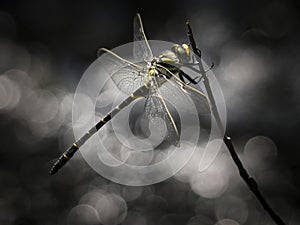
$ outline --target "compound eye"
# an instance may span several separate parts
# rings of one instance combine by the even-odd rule
[[[177,49],[179,55],[184,55],[185,53],[185,51],[180,45]]]
[[[178,48],[181,46],[177,44],[174,44],[171,49],[173,52],[177,54],[178,52]]]
[[[182,48],[184,49],[186,54],[189,56],[190,56],[190,49],[188,45],[184,43],[183,45],[182,43]]]
[[[177,44],[173,45],[171,50],[176,54],[179,60],[179,61],[184,62],[188,62],[190,59],[190,49],[188,45],[186,44],[184,44],[180,45]]]

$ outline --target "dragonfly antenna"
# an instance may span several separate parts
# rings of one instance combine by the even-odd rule
[[[222,134],[224,134],[223,141],[227,147],[233,160],[237,167],[242,178],[248,186],[249,188],[254,194],[265,210],[271,217],[276,224],[281,225],[285,225],[282,219],[278,216],[267,202],[259,190],[258,186],[254,178],[250,177],[243,165],[237,154],[232,142],[231,138],[226,134],[225,129],[222,124],[214,98],[210,85],[208,77],[206,75],[201,59],[201,51],[197,48],[189,21],[186,22],[187,28],[187,35],[190,41],[190,45],[194,53],[199,59],[199,64],[200,74],[202,75],[205,88],[207,92],[207,95],[211,105],[211,110],[216,120],[218,127]]]

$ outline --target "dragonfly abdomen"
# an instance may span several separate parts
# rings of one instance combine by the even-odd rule
[[[66,164],[73,156],[80,147],[92,136],[99,130],[108,122],[118,113],[124,108],[134,101],[135,99],[147,96],[149,91],[149,85],[145,84],[133,93],[104,117],[93,127],[87,132],[67,150],[65,151],[53,165],[49,173],[52,175],[58,172],[58,170]]]

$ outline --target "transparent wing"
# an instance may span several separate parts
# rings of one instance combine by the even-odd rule
[[[150,121],[154,121],[152,120],[157,117],[161,118],[165,122],[167,129],[167,131],[166,140],[173,144],[175,146],[179,146],[179,142],[180,136],[177,128],[173,118],[170,112],[164,99],[160,93],[159,86],[161,85],[157,83],[160,82],[154,78],[153,77],[153,81],[151,84],[150,89],[149,96],[146,101],[145,106],[145,112],[147,117]]]
[[[146,63],[142,62],[143,63],[133,63],[130,61],[125,59],[113,52],[105,48],[101,48],[98,52],[98,56],[99,55],[104,52],[106,53],[103,60],[105,64],[105,68],[113,81],[120,90],[124,93],[129,95],[140,87],[144,84],[144,78],[146,74]]]
[[[128,95],[129,95],[135,91],[139,88],[144,84],[144,79],[145,75],[143,71],[136,71],[129,67],[124,67],[119,70],[113,73],[112,74],[112,79],[118,88],[124,93]]]
[[[196,104],[199,111],[202,115],[211,113],[209,100],[208,99],[204,92],[201,90],[199,90],[181,81],[176,74],[166,68],[166,67],[159,65],[156,66],[163,68],[164,72],[166,72],[172,77],[170,78],[164,78],[166,82],[170,84],[174,87],[176,88],[180,88],[183,92],[191,96],[191,98],[198,104]]]
[[[150,62],[153,58],[153,54],[145,34],[141,18],[139,14],[137,14],[134,19],[134,25],[133,23],[134,29],[134,37],[133,52],[134,60],[136,61],[140,61],[145,60],[143,61]]]

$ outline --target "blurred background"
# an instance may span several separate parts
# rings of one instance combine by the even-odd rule
[[[290,0],[258,1],[217,0],[207,1],[186,0],[182,1],[95,1],[21,0],[0,0],[0,112],[1,116],[0,179],[0,224],[31,225],[76,224],[171,225],[231,225],[274,224],[242,181],[226,149],[222,149],[213,164],[201,173],[197,171],[197,164],[194,159],[176,176],[158,184],[142,187],[130,187],[113,183],[101,177],[88,166],[79,154],[56,176],[48,176],[48,170],[53,162],[74,140],[71,123],[73,94],[83,73],[96,58],[98,47],[112,48],[132,41],[132,20],[137,11],[141,14],[148,38],[180,43],[187,41],[185,23],[186,19],[190,19],[196,40],[208,64],[214,62],[214,71],[224,92],[228,116],[227,128],[242,160],[249,172],[257,181],[265,197],[288,225],[300,225],[300,169],[299,165],[300,101],[300,55],[299,2]]]

